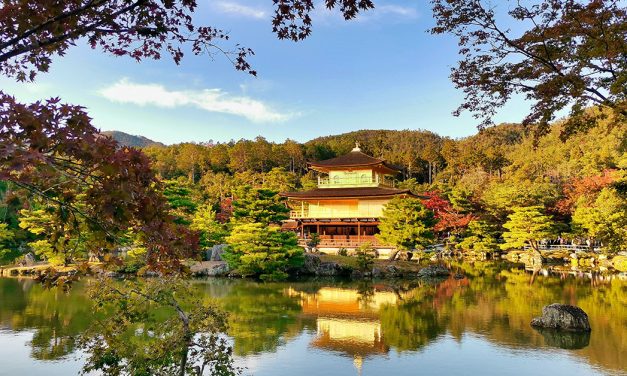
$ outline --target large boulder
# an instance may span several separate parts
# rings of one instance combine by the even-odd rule
[[[398,278],[402,277],[402,272],[397,266],[393,265],[388,265],[385,270],[386,275],[391,278]]]
[[[447,268],[441,265],[430,265],[420,270],[417,274],[418,277],[424,278],[445,277],[450,275],[450,270]]]
[[[220,276],[227,275],[229,271],[228,264],[222,261],[204,261],[202,262],[198,262],[190,266],[190,271],[192,275],[197,276]]]
[[[209,268],[207,272],[207,276],[224,276],[228,274],[230,270],[228,264],[225,262],[217,262],[213,264],[211,268]]]
[[[307,253],[305,254],[304,255],[304,262],[301,271],[303,274],[314,275],[316,274],[318,268],[321,263],[320,257],[315,254]]]
[[[316,268],[314,274],[318,276],[337,276],[343,274],[342,272],[342,268],[338,263],[334,262],[321,262]]]
[[[35,256],[32,252],[27,252],[29,253],[25,254],[19,262],[19,265],[22,266],[31,266],[35,265],[36,261]]]
[[[579,307],[555,303],[550,305],[543,307],[542,316],[532,319],[531,325],[536,327],[572,331],[579,331],[584,332],[592,330],[589,323],[588,315]]]
[[[219,245],[215,245],[211,248],[206,251],[206,257],[207,261],[223,261],[222,256],[228,246],[227,244],[217,244]]]

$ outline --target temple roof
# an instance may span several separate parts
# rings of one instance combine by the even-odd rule
[[[324,171],[329,169],[340,168],[372,167],[378,165],[385,170],[391,173],[398,173],[398,167],[389,164],[383,159],[376,158],[363,153],[359,147],[355,147],[351,152],[334,158],[316,162],[309,162],[308,165],[315,170],[320,170]]]
[[[345,198],[370,197],[390,197],[398,195],[404,195],[416,197],[409,189],[400,189],[380,187],[357,187],[355,188],[320,188],[299,192],[284,192],[279,194],[282,196],[292,198],[301,199],[312,198],[321,199],[330,198],[328,199]]]
[[[346,154],[333,158],[317,162],[310,162],[310,165],[321,166],[343,166],[341,167],[355,166],[370,165],[384,163],[385,161],[381,159],[370,156],[360,151],[354,150]]]

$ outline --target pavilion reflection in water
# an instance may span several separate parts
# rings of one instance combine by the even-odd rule
[[[293,290],[289,293],[300,296],[302,308],[302,314],[316,319],[317,333],[316,338],[312,340],[311,347],[340,353],[352,358],[358,373],[360,375],[364,360],[374,355],[386,355],[390,349],[384,342],[381,325],[378,313],[380,306],[388,304],[393,305],[397,304],[398,296],[392,292],[372,290],[365,293],[352,289],[348,289],[325,287],[314,293],[306,293]]]

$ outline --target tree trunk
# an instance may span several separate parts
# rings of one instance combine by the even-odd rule
[[[432,175],[431,162],[428,162],[428,176],[429,184],[432,184]]]
[[[176,310],[183,325],[184,333],[184,347],[182,350],[180,364],[179,376],[185,376],[187,363],[188,359],[189,348],[193,337],[189,325],[189,318],[180,307],[178,303],[174,302],[175,310]]]

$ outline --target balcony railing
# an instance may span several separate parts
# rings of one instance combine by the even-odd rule
[[[368,243],[374,247],[382,247],[386,245],[382,243],[374,236],[370,235],[363,235],[359,236],[355,235],[320,235],[320,242],[317,247],[320,248],[356,248],[366,243]],[[300,238],[299,241],[300,245],[305,246],[308,240]]]
[[[290,219],[310,219],[321,218],[328,219],[351,218],[377,218],[382,216],[382,208],[375,208],[369,207],[358,209],[338,209],[330,207],[326,208],[322,207],[313,207],[311,211],[307,206],[301,209],[290,210]]]
[[[318,188],[338,188],[361,187],[376,187],[381,186],[390,187],[394,187],[394,183],[392,179],[381,177],[377,175],[373,177],[369,175],[363,175],[365,176],[325,178],[319,177],[318,180]]]

